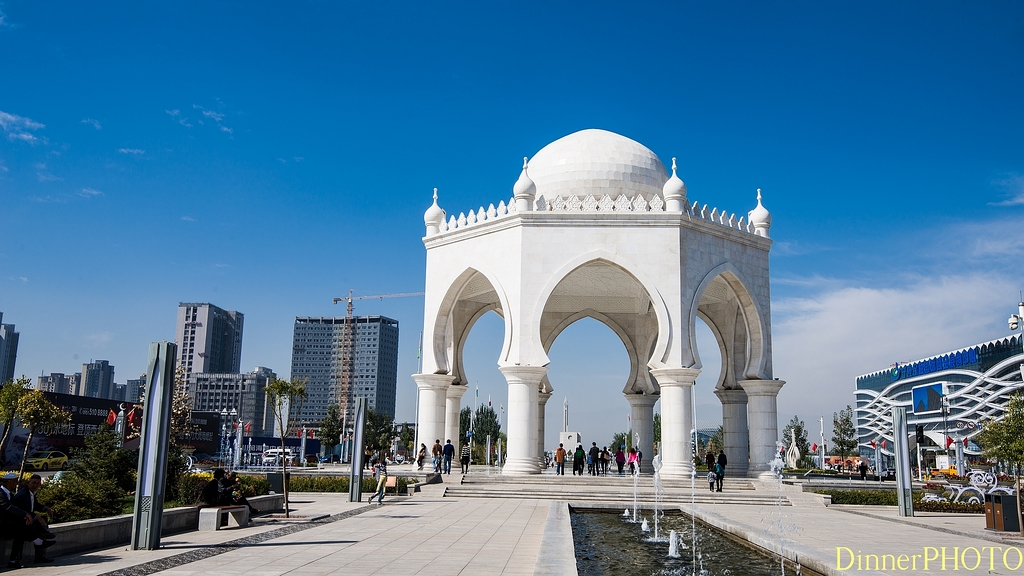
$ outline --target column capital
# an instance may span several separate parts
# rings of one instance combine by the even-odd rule
[[[785,382],[780,380],[740,380],[738,382],[747,396],[776,396]]]
[[[413,374],[412,377],[416,383],[419,390],[447,390],[456,377],[446,374]]]
[[[653,408],[654,404],[659,400],[660,396],[656,395],[636,394],[624,394],[626,399],[632,407],[643,408]]]
[[[535,383],[539,385],[543,377],[547,374],[548,370],[547,366],[515,365],[510,365],[506,366],[499,366],[499,369],[506,378],[506,380],[513,379],[522,381]]]
[[[714,393],[720,400],[723,405],[728,404],[747,404],[747,393],[742,389],[716,389]]]
[[[660,387],[685,386],[692,387],[695,383],[696,378],[701,373],[700,369],[692,368],[662,368],[651,370],[651,374],[655,377]]]
[[[459,385],[451,384],[447,389],[447,398],[456,400],[460,400],[463,395],[468,391],[468,385]]]
[[[552,395],[552,392],[539,392],[538,395],[539,402],[540,404],[544,404],[549,400]]]

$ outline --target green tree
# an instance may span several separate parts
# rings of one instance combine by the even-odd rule
[[[115,431],[104,423],[98,431],[84,437],[85,449],[72,449],[73,464],[70,472],[83,478],[102,480],[113,482],[122,491],[122,495],[135,489],[138,460],[138,451],[119,448],[119,440]]]
[[[6,449],[14,422],[17,417],[18,402],[24,394],[28,393],[31,381],[23,376],[15,380],[9,380],[0,387],[0,422],[4,427],[3,435],[0,439],[0,467],[6,463]]]
[[[333,402],[327,406],[326,415],[320,426],[320,438],[321,442],[327,448],[327,452],[333,463],[333,456],[334,448],[340,441],[340,437],[343,432],[339,405]]]
[[[848,404],[846,408],[837,413],[834,412],[832,442],[833,452],[845,461],[847,454],[851,454],[857,447],[856,430],[853,420],[853,408]]]
[[[375,453],[388,450],[390,449],[392,441],[395,436],[395,428],[393,418],[386,413],[367,408],[365,416],[364,429],[364,441],[365,447]]]
[[[629,431],[623,432],[619,432],[614,434],[611,446],[609,448],[614,454],[614,451],[619,449],[620,446],[625,446],[624,451],[628,452],[632,445],[632,440],[633,436],[631,428]],[[574,449],[575,449],[575,446],[571,447],[566,447],[566,450]]]
[[[470,429],[472,418],[472,409],[467,406],[462,408],[460,411],[460,427],[459,438],[450,439],[455,446],[460,446],[462,442],[467,441],[467,433]],[[442,439],[442,444],[448,439]]]
[[[792,442],[791,436],[791,431],[795,432],[796,441],[796,445],[801,455],[798,465],[809,460],[810,450],[807,431],[804,422],[795,415],[782,431],[782,442],[787,445]]]
[[[298,379],[293,381],[272,377],[265,388],[266,404],[270,410],[281,434],[281,462],[283,493],[284,498],[285,518],[289,517],[289,509],[287,463],[285,444],[285,439],[288,433],[288,425],[287,418],[290,411],[299,412],[301,403],[307,396],[305,380]]]
[[[654,416],[653,431],[655,451],[657,451],[657,446],[660,441],[661,443],[661,425],[662,421],[660,413],[655,413]]]
[[[709,438],[705,446],[705,452],[709,450],[716,453],[724,449],[724,429],[723,425],[720,425]],[[703,462],[703,458],[698,458],[698,462]]]
[[[1018,510],[1020,510],[1020,470],[1024,463],[1024,395],[1018,392],[1011,396],[1001,419],[984,423],[981,432],[975,437],[982,449],[984,457],[1007,463],[1014,472],[1014,483]],[[1024,536],[1024,523],[1020,528]]]
[[[483,445],[486,441],[487,436],[490,435],[492,440],[492,445],[498,439],[500,432],[500,426],[497,414],[492,407],[482,405],[477,410],[473,426],[473,437],[475,442]]]
[[[71,422],[71,413],[57,406],[48,400],[42,391],[32,390],[25,394],[19,399],[17,407],[18,418],[29,431],[20,466],[19,476],[24,473],[25,463],[28,456],[32,440],[36,432],[40,432],[47,428],[51,428]]]

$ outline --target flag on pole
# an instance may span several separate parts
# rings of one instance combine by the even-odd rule
[[[811,449],[812,452],[817,452],[818,448],[818,445],[815,443],[813,443]]]
[[[117,414],[111,409],[110,408],[106,421],[109,426],[113,426],[116,422]]]
[[[492,407],[491,398],[489,393],[488,396],[488,401],[487,403],[488,407]]]
[[[252,423],[250,420],[249,422],[247,422],[244,428],[246,434],[247,434],[251,433]]]
[[[876,442],[873,440],[869,442],[869,443],[873,450],[874,449],[877,447]]]
[[[948,450],[950,446],[954,443],[954,441],[952,437],[946,436],[946,441],[945,448]]]
[[[884,450],[886,447],[886,440],[883,439],[881,443],[881,448]]]

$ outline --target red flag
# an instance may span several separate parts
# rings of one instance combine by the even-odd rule
[[[234,430],[237,430],[238,428],[238,423],[234,421],[232,421],[232,425]]]
[[[869,443],[872,448],[875,449],[876,447],[876,442],[874,441],[870,441]]]
[[[813,443],[811,449],[812,452],[817,452],[818,448],[818,445],[815,443]]]
[[[116,422],[116,413],[111,409],[110,408],[106,422],[109,426],[113,426]]]
[[[886,441],[884,440],[882,440],[881,444],[881,448],[884,450],[886,447]]]
[[[302,437],[302,431],[301,429],[297,429],[296,432],[297,437],[300,438]]]
[[[252,422],[250,421],[251,422],[247,422],[244,428],[244,429],[247,434],[251,432]]]
[[[141,415],[137,409],[133,407],[126,416],[126,420],[133,426],[137,428],[141,427]]]
[[[307,432],[307,437],[311,439],[314,438],[314,431],[313,429],[309,429]]]
[[[950,446],[954,443],[954,439],[948,436],[947,435],[945,448],[948,450]]]
[[[963,444],[966,449],[968,446],[968,438],[965,437],[963,440]]]

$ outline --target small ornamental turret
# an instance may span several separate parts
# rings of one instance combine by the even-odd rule
[[[536,194],[536,186],[527,173],[528,161],[527,157],[524,157],[521,175],[513,187],[513,191],[515,202],[517,212],[524,212],[533,210],[533,205]]]
[[[665,211],[672,212],[680,212],[684,210],[686,206],[686,196],[687,190],[684,182],[676,175],[677,166],[675,157],[672,158],[672,174],[663,187],[663,196],[666,203]]]
[[[753,225],[755,235],[763,237],[769,237],[769,231],[771,223],[771,216],[767,209],[763,207],[761,200],[761,190],[757,188],[757,206],[748,213],[748,221]]]
[[[433,203],[426,211],[424,215],[424,221],[426,228],[426,236],[437,235],[440,231],[440,227],[445,218],[445,211],[439,207],[437,203],[437,188],[433,189]]]

